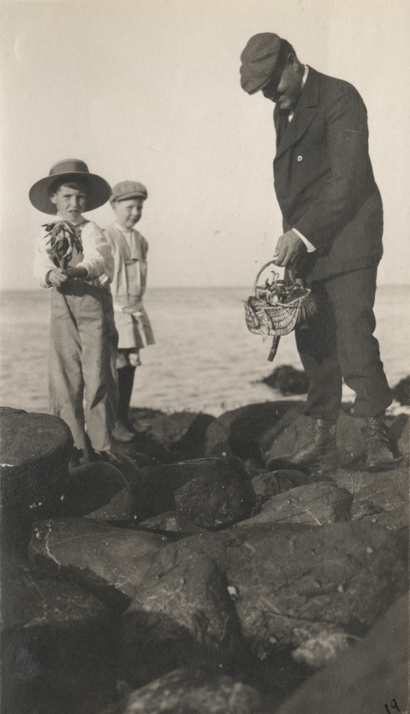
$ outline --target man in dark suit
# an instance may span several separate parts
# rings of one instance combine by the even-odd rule
[[[324,75],[300,63],[291,44],[272,33],[261,33],[250,38],[241,56],[241,86],[249,95],[260,91],[275,104],[274,121],[277,135],[276,152],[273,165],[275,191],[283,216],[283,234],[278,241],[274,258],[276,265],[291,268],[295,276],[304,277],[316,298],[319,312],[307,329],[296,330],[296,337],[299,353],[310,382],[306,412],[313,418],[312,439],[293,454],[289,461],[294,466],[313,466],[326,470],[337,466],[336,425],[342,396],[342,378],[357,393],[353,413],[366,419],[367,469],[375,471],[394,467],[394,460],[386,434],[384,411],[393,401],[380,358],[378,342],[373,335],[375,324],[373,309],[376,287],[377,266],[382,254],[383,209],[368,153],[368,133],[366,108],[357,90],[347,82]]]

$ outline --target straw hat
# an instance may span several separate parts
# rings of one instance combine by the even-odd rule
[[[97,175],[90,173],[87,166],[83,161],[76,159],[65,159],[54,164],[51,168],[48,176],[36,182],[31,188],[29,192],[29,199],[33,206],[43,213],[52,214],[57,214],[57,207],[51,202],[48,189],[58,179],[64,179],[64,181],[71,182],[80,179],[85,180],[87,184],[87,198],[85,212],[98,208],[107,202],[111,194],[111,188],[105,179]]]

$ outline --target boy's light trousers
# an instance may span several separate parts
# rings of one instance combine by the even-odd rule
[[[115,421],[118,399],[116,364],[116,352],[118,337],[114,322],[111,293],[108,288],[98,287],[81,280],[72,280],[60,287],[52,289],[51,314],[49,376],[49,399],[50,413],[63,419],[71,429],[75,446],[88,455],[90,442],[93,449],[100,451],[110,450],[111,432]]]

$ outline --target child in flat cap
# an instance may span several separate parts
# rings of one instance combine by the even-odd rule
[[[118,400],[116,365],[117,334],[113,317],[112,300],[109,285],[113,275],[113,260],[102,231],[95,223],[84,218],[81,212],[96,209],[109,199],[111,188],[103,178],[89,172],[85,162],[70,159],[59,162],[52,167],[48,176],[35,183],[29,193],[30,202],[39,210],[56,216],[53,222],[44,225],[36,244],[34,275],[42,287],[51,289],[51,312],[49,378],[49,396],[50,412],[64,420],[71,429],[74,441],[73,465],[99,459],[111,459],[111,434],[115,419]]]
[[[134,181],[124,181],[115,185],[110,200],[115,216],[115,221],[105,228],[104,232],[114,260],[112,288],[115,321],[119,336],[117,364],[119,399],[117,418],[112,437],[121,442],[131,441],[135,438],[129,418],[129,409],[136,367],[140,365],[140,349],[155,342],[149,319],[143,304],[143,297],[146,290],[147,278],[147,260],[148,244],[145,239],[134,227],[141,217],[144,203],[148,195],[146,186]]]

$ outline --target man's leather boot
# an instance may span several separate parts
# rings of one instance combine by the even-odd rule
[[[387,430],[384,421],[384,411],[375,416],[366,418],[366,438],[367,452],[366,469],[370,471],[380,471],[394,468],[395,462],[394,458],[387,435]]]
[[[290,457],[286,459],[287,463],[296,468],[301,467],[315,467],[318,471],[323,472],[330,471],[338,467],[338,457],[336,441],[336,424],[327,420],[317,418],[313,418],[313,423],[310,429],[312,433],[311,439],[294,452]]]

